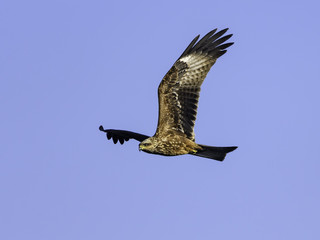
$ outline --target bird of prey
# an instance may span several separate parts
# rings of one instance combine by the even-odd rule
[[[228,29],[218,31],[215,28],[198,41],[200,35],[195,37],[164,77],[161,82],[158,88],[158,94],[159,112],[157,129],[153,137],[128,131],[111,129],[105,129],[100,125],[99,130],[105,132],[108,139],[112,138],[115,145],[118,141],[122,144],[130,139],[134,139],[140,142],[138,149],[148,153],[170,156],[189,154],[212,159],[223,161],[227,153],[236,149],[238,147],[214,147],[195,143],[194,127],[196,118],[200,88],[207,74],[218,58],[226,53],[226,48],[231,46],[234,42],[225,43],[233,34],[223,36]]]

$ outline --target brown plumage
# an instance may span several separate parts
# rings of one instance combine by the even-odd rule
[[[151,137],[127,131],[117,130],[104,130],[101,125],[99,129],[107,133],[108,139],[113,138],[115,144],[119,140],[121,144],[131,138],[135,139],[141,142],[139,145],[139,149],[149,153],[171,156],[186,154],[192,154],[222,161],[227,153],[236,149],[238,147],[212,147],[195,143],[194,125],[196,118],[200,88],[206,76],[210,69],[219,57],[226,53],[225,49],[234,43],[225,43],[232,35],[230,34],[222,37],[228,29],[222,30],[216,33],[217,28],[207,34],[198,42],[199,35],[193,40],[164,77],[161,82],[158,88],[159,113],[157,129],[155,135]]]

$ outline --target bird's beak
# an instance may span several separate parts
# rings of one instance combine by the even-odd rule
[[[141,145],[139,145],[139,151],[143,150],[143,146]]]

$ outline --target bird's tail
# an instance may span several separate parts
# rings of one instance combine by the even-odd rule
[[[217,147],[204,145],[198,144],[204,149],[193,154],[197,156],[198,156],[212,159],[220,161],[223,161],[227,153],[234,151],[234,150],[238,148],[236,146],[228,147]]]

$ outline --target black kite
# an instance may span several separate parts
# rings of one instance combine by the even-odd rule
[[[158,125],[155,135],[152,137],[124,130],[104,129],[102,125],[98,128],[102,131],[106,133],[108,139],[113,138],[115,145],[118,140],[122,144],[130,139],[134,139],[140,142],[138,149],[150,153],[171,156],[186,154],[190,154],[217,160],[221,161],[225,159],[226,154],[236,149],[238,147],[213,147],[195,143],[194,125],[196,118],[200,88],[206,76],[210,69],[219,57],[226,53],[226,49],[234,43],[225,43],[233,34],[223,36],[228,29],[221,30],[218,33],[216,29],[207,34],[199,42],[199,35],[193,40],[167,73],[161,82],[158,89],[159,112]]]

